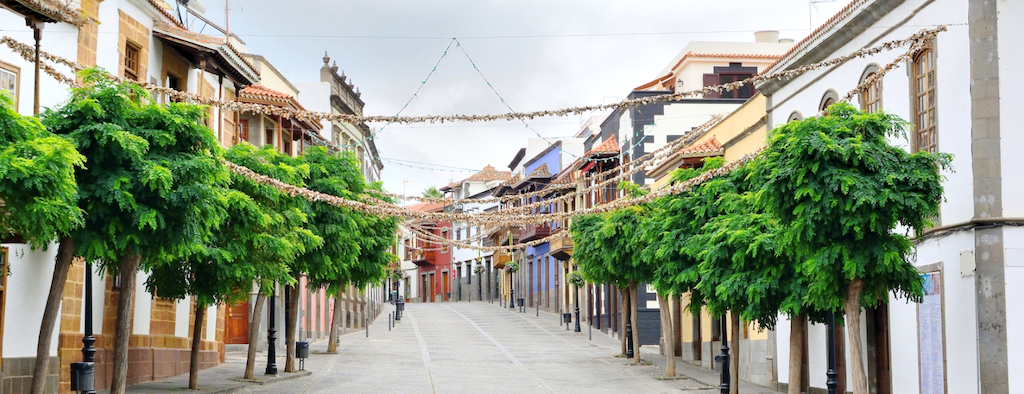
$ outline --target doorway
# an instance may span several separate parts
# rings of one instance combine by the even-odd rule
[[[446,301],[449,299],[451,290],[451,282],[450,284],[451,278],[449,272],[443,270],[442,275],[443,279],[442,296],[441,294],[442,301]]]
[[[876,308],[866,309],[867,345],[867,355],[868,363],[867,368],[869,393],[874,394],[892,394],[889,324],[888,304],[881,304]]]
[[[436,286],[436,281],[435,274],[436,273],[433,272],[429,273],[429,283],[430,293],[429,291],[430,297],[429,302],[435,302]]]
[[[225,336],[225,344],[247,344],[249,335],[249,317],[250,301],[243,301],[230,306],[227,312],[227,320]]]

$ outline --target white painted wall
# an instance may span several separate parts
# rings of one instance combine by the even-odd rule
[[[187,337],[191,329],[189,321],[191,310],[190,298],[176,301],[175,318],[175,336],[180,337]]]
[[[140,271],[137,275],[136,281],[135,297],[133,305],[134,308],[133,313],[132,334],[139,335],[149,335],[152,309],[153,296],[146,291],[144,284],[150,273]]]
[[[1024,375],[1013,372],[1024,370],[1024,332],[1024,308],[1020,308],[1020,302],[1024,300],[1024,288],[1016,284],[1024,283],[1024,230],[1016,227],[1003,227],[1005,252],[1004,252],[1006,288],[1006,316],[1007,350],[1008,364],[1007,368],[1010,372],[1008,381],[1011,393],[1024,393]]]
[[[206,334],[204,339],[210,341],[216,341],[217,315],[217,306],[209,306],[205,312],[206,316]]]
[[[48,23],[44,26],[40,48],[44,51],[70,59],[77,59],[77,27],[66,23],[54,24]],[[27,61],[5,45],[0,47],[0,61],[13,65],[20,69],[19,88],[19,99],[17,103],[17,111],[24,115],[32,114],[34,98],[34,63]],[[35,45],[32,31],[26,26],[24,17],[0,7],[0,26],[4,26],[3,35],[7,35],[20,42],[29,45]],[[53,107],[63,102],[68,95],[68,87],[60,83],[41,70],[40,75],[40,104],[41,108]],[[62,66],[56,66],[57,70],[69,76],[73,74],[70,70]]]
[[[1024,159],[1020,154],[1020,149],[1024,144],[1024,134],[1017,116],[1024,105],[1024,99],[1017,92],[1024,84],[1024,76],[1020,71],[1024,63],[1024,55],[1020,49],[1020,40],[1024,35],[1024,25],[1018,23],[1024,12],[1024,4],[1019,1],[1000,0],[996,3],[1000,17],[998,28],[1000,82],[1001,146],[1002,174],[1005,180],[1002,185],[1004,217],[1024,217],[1024,201],[1020,198],[1024,193],[1024,182],[1021,182],[1020,170],[1024,164]]]
[[[57,246],[52,244],[46,251],[38,250],[33,252],[25,244],[1,244],[9,249],[8,263],[9,261],[3,328],[3,345],[2,349],[4,358],[35,357],[41,321],[53,275]],[[51,343],[56,345],[58,329],[54,329]],[[57,356],[57,346],[51,346],[50,356]]]

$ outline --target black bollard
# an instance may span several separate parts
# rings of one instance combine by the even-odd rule
[[[635,354],[634,350],[634,346],[632,332],[632,325],[630,320],[627,320],[625,330],[626,340],[627,344],[626,353],[626,357],[630,359],[634,358]]]

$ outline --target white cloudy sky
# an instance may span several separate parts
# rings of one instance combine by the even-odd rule
[[[781,30],[781,37],[799,39],[846,4],[847,0],[817,0],[812,7],[807,0],[557,0],[387,0],[355,1],[298,0],[230,0],[230,29],[246,42],[251,52],[263,55],[293,83],[317,81],[325,50],[362,92],[366,114],[396,114],[409,99],[439,59],[453,36],[458,38],[479,69],[515,111],[530,111],[608,102],[625,97],[632,88],[652,79],[690,41],[752,41],[754,30]],[[391,125],[378,135],[377,144],[381,157],[477,169],[489,164],[504,170],[514,155],[535,133],[518,122],[483,124]],[[452,45],[437,70],[403,114],[499,113],[508,111],[473,68],[461,50]],[[388,191],[416,194],[431,185],[441,186],[468,176],[469,172],[432,171],[402,166],[386,160],[382,178]],[[529,124],[545,137],[570,136],[579,129],[580,117],[539,119]],[[224,0],[201,0],[208,8],[206,15],[214,21],[224,21]]]

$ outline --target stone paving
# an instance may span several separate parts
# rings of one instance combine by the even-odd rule
[[[664,357],[658,354],[656,346],[641,348],[642,359],[653,364],[638,366],[616,356],[620,348],[618,340],[595,330],[591,340],[585,325],[582,333],[574,333],[559,324],[559,315],[531,310],[521,313],[486,302],[407,304],[403,320],[389,331],[389,316],[394,307],[389,304],[367,332],[357,331],[341,337],[338,355],[325,354],[326,341],[312,344],[305,371],[268,377],[264,374],[266,354],[259,354],[256,368],[258,383],[240,381],[245,362],[245,352],[229,352],[223,365],[199,372],[200,391],[207,393],[537,393],[717,393],[718,374],[681,361],[677,362],[678,380],[659,380],[664,374]],[[129,386],[128,393],[149,394],[187,391],[187,374],[158,381]],[[770,389],[742,382],[740,393],[776,393]],[[284,356],[279,353],[278,367],[283,370]]]
[[[357,333],[344,336],[338,355],[313,354],[306,365],[312,376],[261,386],[248,386],[244,391],[262,393],[525,393],[714,393],[713,373],[698,376],[699,368],[692,366],[680,366],[680,373],[694,367],[694,379],[658,380],[665,370],[655,365],[634,366],[615,356],[620,348],[617,340],[597,332],[588,340],[586,326],[581,333],[573,333],[559,326],[557,315],[530,310],[520,313],[485,302],[457,303],[407,304],[403,320],[388,332],[387,311],[370,328],[370,337]],[[767,389],[744,385],[742,392],[773,392]],[[644,358],[665,359],[645,348]]]

